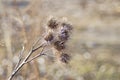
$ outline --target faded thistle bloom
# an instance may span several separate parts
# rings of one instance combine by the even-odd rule
[[[61,26],[60,32],[58,36],[60,40],[65,42],[66,41],[67,41],[70,35],[71,29],[72,31],[72,26],[71,25],[66,23],[62,23]]]
[[[55,41],[54,44],[54,48],[59,51],[63,50],[64,48],[65,50],[65,46],[64,42],[60,41]]]
[[[63,22],[58,20],[54,18],[53,18],[49,19],[49,20],[47,24],[47,28],[45,29],[48,29],[46,33],[47,33],[44,38],[44,39],[46,42],[50,42],[50,44],[56,51],[56,53],[59,57],[60,61],[62,61],[64,63],[68,63],[68,62],[70,59],[70,57],[68,53],[67,55],[65,51],[66,47],[66,42],[69,40],[70,34],[72,30],[72,25],[66,22]]]
[[[48,34],[43,38],[47,41],[52,41],[54,37],[52,33],[48,33],[50,34]]]
[[[58,23],[56,19],[55,18],[51,18],[48,22],[47,24],[49,28],[54,29],[56,29],[58,25]]]
[[[69,59],[70,61],[70,56],[68,54],[64,53],[63,52],[60,56],[60,60],[65,63],[68,63]]]

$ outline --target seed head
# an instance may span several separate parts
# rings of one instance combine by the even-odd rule
[[[67,23],[62,23],[61,26],[61,28],[58,36],[60,40],[65,42],[66,41],[67,41],[70,35],[70,33],[72,29],[72,25],[71,25]]]
[[[51,33],[50,33],[43,38],[47,41],[52,41],[54,38],[53,34]]]
[[[67,30],[71,31],[72,29],[72,25],[67,23],[62,23],[63,28],[66,30]]]
[[[68,54],[64,53],[62,53],[60,57],[60,60],[65,63],[68,63],[69,59],[70,61],[70,56]]]
[[[67,41],[69,37],[69,32],[67,30],[63,29],[62,28],[58,36],[61,41]]]
[[[70,36],[70,34],[72,30],[72,25],[67,22],[66,20],[62,21],[56,20],[56,19],[52,17],[53,18],[49,18],[49,20],[47,24],[46,31],[48,33],[45,37],[44,40],[47,40],[45,41],[50,42],[51,47],[55,48],[52,50],[56,50],[53,52],[58,54],[56,55],[59,55],[60,60],[65,63],[68,63],[69,59],[70,61],[70,56],[68,54],[64,53],[64,52],[66,48],[66,43],[68,40]]]
[[[64,48],[65,50],[65,46],[64,42],[59,41],[55,41],[54,44],[54,48],[58,50],[59,51],[63,50]]]
[[[54,29],[56,29],[58,25],[58,23],[56,19],[55,18],[51,18],[48,22],[48,24],[47,24],[49,28]]]

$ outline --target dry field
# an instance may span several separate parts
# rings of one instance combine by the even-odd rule
[[[40,57],[22,67],[22,69],[17,73],[13,79],[14,80],[120,80],[120,24],[120,0],[0,0],[0,80],[7,80],[14,68],[16,63],[18,62],[18,55],[22,48],[23,43],[25,47],[25,52],[23,55],[25,56],[28,51],[29,51],[32,44],[36,39],[44,34],[45,25],[48,17],[50,16],[54,16],[61,19],[61,18],[66,17],[70,22],[73,26],[73,30],[72,35],[70,39],[67,44],[67,52],[71,55],[71,59],[69,63],[70,64],[64,64],[60,63],[57,61],[52,57],[45,57],[47,56]],[[48,52],[48,54],[50,53],[52,52]]]

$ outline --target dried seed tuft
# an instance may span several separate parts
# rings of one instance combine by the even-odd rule
[[[49,28],[54,29],[56,29],[58,25],[58,23],[56,19],[52,18],[48,21],[48,24],[47,24]]]
[[[64,53],[62,54],[61,54],[60,58],[62,62],[67,63],[68,63],[69,59],[70,61],[70,56],[68,54]]]
[[[47,41],[51,41],[55,38],[54,37],[52,33],[48,33],[50,34],[46,35],[44,39]]]
[[[72,30],[72,25],[67,23],[62,23],[63,28],[70,31]]]
[[[54,42],[54,44],[55,49],[57,49],[59,51],[63,50],[64,48],[65,50],[65,46],[64,42],[58,41]]]
[[[63,41],[67,41],[69,37],[69,34],[67,30],[63,29],[62,29],[59,35],[58,34],[59,39]]]
[[[46,33],[48,33],[44,38],[44,40],[48,41],[49,42],[50,42],[51,47],[55,48],[52,50],[56,50],[54,52],[58,54],[56,55],[59,55],[60,60],[65,63],[68,63],[69,59],[70,61],[70,56],[69,55],[65,53],[66,45],[66,43],[69,39],[72,29],[72,25],[70,24],[66,21],[60,21],[55,18],[51,17],[53,18],[49,18],[49,20],[47,24]]]

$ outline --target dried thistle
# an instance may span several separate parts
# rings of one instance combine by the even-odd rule
[[[50,42],[51,41],[55,38],[54,37],[52,33],[47,34],[44,38],[45,40]]]
[[[47,24],[50,29],[56,29],[58,25],[58,23],[56,19],[55,18],[51,18],[48,22],[48,24]]]
[[[62,25],[65,30],[67,30],[71,31],[73,29],[71,24],[67,23],[64,23],[63,21]]]
[[[69,37],[69,34],[67,30],[62,29],[58,36],[61,41],[67,41]]]
[[[60,32],[58,38],[59,36],[59,39],[65,42],[66,41],[69,39],[71,30],[72,30],[72,25],[71,25],[67,23],[62,23],[61,26]]]
[[[65,63],[68,63],[69,59],[70,61],[70,56],[68,54],[64,53],[62,53],[60,57],[60,60]]]
[[[69,53],[68,55],[65,51],[66,47],[66,43],[68,40],[70,36],[70,34],[72,30],[72,25],[68,24],[70,23],[64,22],[59,23],[55,18],[52,18],[48,21],[47,26],[49,28],[46,28],[47,30],[46,29],[47,33],[46,31],[47,34],[43,37],[45,41],[43,41],[41,45],[38,45],[40,40],[41,40],[41,38],[36,41],[31,48],[31,49],[28,53],[26,57],[23,59],[21,58],[23,57],[22,54],[24,51],[24,47],[23,50],[21,52],[19,61],[11,75],[8,80],[12,80],[15,75],[25,64],[30,62],[35,59],[43,55],[47,55],[45,51],[46,48],[44,48],[48,46],[51,45],[51,47],[53,47],[58,55],[60,55],[59,57],[61,62],[62,61],[64,63],[68,63],[70,59]],[[39,53],[35,56],[31,58],[30,58],[34,52],[38,50],[38,49],[42,49],[40,53]],[[48,44],[47,42],[50,42],[49,45]],[[52,30],[55,29],[57,30]],[[48,51],[47,49],[46,51]],[[37,45],[39,46],[36,46]]]
[[[64,48],[65,50],[65,46],[64,42],[59,41],[55,41],[54,44],[54,48],[59,51],[63,50]]]
[[[54,49],[52,49],[56,51],[54,51],[57,57],[58,54],[60,58],[60,62],[61,61],[65,63],[69,63],[67,62],[71,59],[70,58],[68,54],[60,54],[64,52],[65,52],[66,47],[66,43],[68,40],[70,36],[70,34],[72,30],[72,25],[65,21],[59,21],[54,18],[52,18],[48,21],[48,25],[46,25],[50,28],[47,28],[46,32],[47,31],[46,33],[52,32],[53,34],[46,35],[48,34],[46,34],[45,40],[51,42],[50,44],[51,44]],[[54,40],[53,38],[54,35]],[[54,29],[56,30],[53,30]]]

